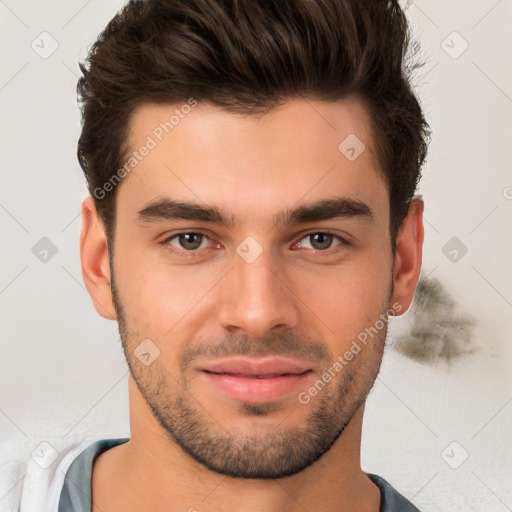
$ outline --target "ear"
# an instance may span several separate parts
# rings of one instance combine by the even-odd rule
[[[95,308],[98,313],[105,318],[111,320],[116,319],[116,313],[113,303],[110,285],[111,276],[108,252],[107,238],[103,224],[94,204],[93,198],[89,195],[82,203],[82,222],[80,240],[80,254],[83,279],[91,297]]]
[[[397,236],[396,251],[393,274],[394,288],[392,298],[392,304],[397,316],[405,314],[412,303],[416,287],[418,283],[421,270],[422,260],[422,250],[424,237],[423,218],[424,204],[421,197],[416,196],[412,199],[409,211],[400,228]]]

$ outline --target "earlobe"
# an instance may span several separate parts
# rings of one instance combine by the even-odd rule
[[[409,211],[400,228],[397,238],[395,259],[393,273],[394,286],[392,300],[392,306],[396,313],[397,317],[407,312],[412,302],[421,271],[422,259],[422,252],[424,236],[423,219],[424,204],[421,197],[416,196],[412,199]]]
[[[106,234],[100,217],[97,212],[92,197],[88,196],[82,203],[82,222],[80,240],[80,254],[83,280],[91,296],[95,308],[98,313],[105,318],[112,320],[116,319],[116,314],[112,298],[110,283],[111,277]]]

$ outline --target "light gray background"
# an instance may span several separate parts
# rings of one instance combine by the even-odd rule
[[[441,280],[463,310],[479,320],[475,332],[476,354],[453,365],[424,366],[391,349],[385,355],[381,373],[368,401],[363,432],[362,469],[384,476],[425,511],[512,511],[512,270],[512,172],[509,158],[511,142],[512,74],[510,69],[512,5],[509,1],[419,1],[409,4],[407,10],[428,62],[415,81],[426,115],[434,133],[420,191],[425,200],[424,272]],[[123,2],[117,0],[59,1],[0,0],[1,65],[0,69],[1,151],[0,225],[2,234],[0,276],[1,344],[0,373],[0,440],[36,446],[51,436],[75,435],[95,439],[129,435],[126,368],[116,325],[97,316],[82,281],[78,249],[80,202],[88,192],[75,155],[80,126],[75,89],[79,72],[76,60],[85,58],[88,47]],[[446,257],[441,248],[454,236],[467,246],[469,252],[455,264]],[[42,263],[31,250],[42,237],[48,237],[59,251]],[[59,46],[47,59],[38,55],[50,50],[53,38]],[[392,333],[406,322],[405,318],[393,320]],[[449,466],[459,464],[467,452],[468,458],[456,470]],[[470,47],[458,57],[466,41]]]

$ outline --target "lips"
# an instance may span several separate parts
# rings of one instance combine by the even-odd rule
[[[269,358],[257,360],[244,358],[237,358],[218,361],[201,366],[199,369],[207,372],[219,374],[227,374],[249,378],[269,378],[284,375],[298,375],[311,370],[311,367],[282,358]]]
[[[206,389],[218,391],[233,400],[261,403],[282,399],[290,395],[311,378],[313,372],[310,366],[282,358],[251,359],[245,358],[233,358],[202,365],[199,369],[210,386]]]

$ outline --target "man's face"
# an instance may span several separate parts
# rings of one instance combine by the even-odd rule
[[[216,472],[242,478],[276,478],[297,473],[321,457],[334,443],[367,396],[379,369],[387,330],[381,319],[390,307],[393,265],[389,232],[389,198],[386,184],[378,170],[370,119],[362,104],[352,98],[334,103],[293,100],[259,118],[236,115],[200,102],[167,133],[156,130],[181,105],[141,107],[132,118],[130,144],[132,152],[147,144],[149,135],[156,144],[117,188],[116,227],[113,264],[115,303],[123,346],[132,375],[153,414],[170,438],[194,459]],[[341,369],[334,362],[348,351],[361,333],[378,325],[377,331]],[[330,200],[336,201],[309,215],[287,217],[282,213]],[[213,208],[232,223],[225,225],[217,218],[198,215],[203,208]],[[165,201],[195,204],[197,209],[179,210]]]

